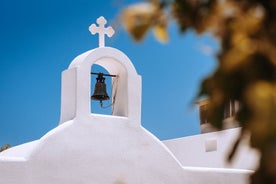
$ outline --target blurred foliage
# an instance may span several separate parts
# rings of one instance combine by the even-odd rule
[[[242,128],[241,134],[233,149],[237,148],[240,141],[246,132],[250,132],[251,136],[250,140],[251,146],[259,150],[261,154],[260,164],[259,169],[251,176],[251,183],[255,184],[272,183],[276,183],[276,70],[276,0],[166,0],[161,1],[155,0],[135,4],[128,7],[122,12],[122,20],[125,28],[136,41],[141,41],[146,33],[152,28],[155,32],[156,38],[163,42],[168,40],[167,26],[168,22],[172,20],[176,21],[182,33],[190,29],[194,30],[199,34],[207,32],[211,33],[220,41],[221,49],[217,56],[218,66],[212,75],[203,80],[198,96],[208,96],[210,103],[208,111],[208,121],[217,127],[221,128],[223,120],[223,111],[225,103],[231,100],[237,100],[240,104],[240,108],[235,118],[239,123]]]
[[[125,28],[131,35],[136,41],[141,41],[146,34],[150,28],[152,28],[157,39],[162,42],[166,42],[168,40],[167,25],[167,20],[165,12],[163,10],[165,4],[161,3],[157,1],[153,1],[150,3],[140,3],[125,9],[123,13],[122,14],[122,20],[124,23]]]
[[[0,149],[0,152],[4,151],[10,148],[11,146],[8,144],[3,145]]]

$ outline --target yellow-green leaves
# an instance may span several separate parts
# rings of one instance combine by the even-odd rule
[[[164,19],[163,22],[161,19],[160,22],[156,24],[153,28],[154,34],[157,40],[159,40],[159,41],[164,43],[168,41],[169,39],[168,33],[167,30],[167,23]]]
[[[138,3],[130,6],[125,9],[122,14],[122,21],[127,32],[137,41],[141,41],[149,30],[153,27],[154,33],[156,37],[160,42],[164,42],[168,41],[167,24],[167,19],[162,9],[155,3],[145,2],[143,3]]]
[[[154,13],[157,9],[150,3],[141,3],[130,6],[123,11],[122,16],[122,20],[124,24],[125,28],[136,41],[140,41],[145,35],[151,26],[153,21],[154,21]]]
[[[252,115],[249,120],[247,128],[248,128],[252,135],[251,142],[253,147],[262,148],[272,137],[276,138],[276,115],[275,111],[276,107],[276,83],[272,83],[264,81],[260,81],[255,83],[247,89],[246,94],[246,101],[252,113]]]

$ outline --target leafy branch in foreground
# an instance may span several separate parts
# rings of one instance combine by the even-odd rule
[[[225,103],[230,100],[238,100],[241,106],[235,118],[239,123],[242,128],[240,138],[235,145],[235,149],[245,133],[249,132],[251,136],[250,140],[251,146],[259,150],[261,154],[260,164],[259,168],[252,176],[251,183],[276,183],[276,83],[276,39],[275,35],[276,31],[276,0],[172,0],[164,1],[153,0],[135,4],[126,8],[122,14],[122,20],[125,28],[136,41],[141,41],[146,33],[152,28],[155,32],[156,38],[163,42],[168,40],[167,27],[168,21],[175,20],[179,26],[179,31],[184,32],[191,29],[195,31],[199,34],[207,32],[211,33],[220,41],[221,49],[217,56],[218,66],[214,73],[203,80],[198,96],[208,96],[210,103],[208,113],[208,118],[211,123],[217,127],[222,128],[223,118],[221,111],[224,107]]]

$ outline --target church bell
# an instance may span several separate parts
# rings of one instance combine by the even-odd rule
[[[110,98],[107,93],[106,90],[105,77],[102,76],[105,74],[101,73],[98,73],[98,77],[96,78],[97,82],[96,82],[93,95],[91,96],[91,100],[96,100],[101,102],[107,100],[111,99]]]

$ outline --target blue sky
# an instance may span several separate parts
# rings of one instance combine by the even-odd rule
[[[74,58],[84,52],[98,46],[98,37],[90,34],[88,28],[101,15],[107,19],[109,24],[115,25],[115,35],[110,39],[106,38],[106,46],[114,47],[124,52],[132,61],[137,71],[142,77],[142,125],[156,136],[162,140],[197,134],[200,132],[197,108],[192,105],[192,101],[196,94],[201,80],[213,71],[216,65],[214,52],[218,47],[217,43],[210,35],[198,36],[190,31],[183,34],[179,33],[177,25],[171,23],[169,27],[170,41],[166,44],[162,44],[155,40],[154,35],[150,32],[140,44],[135,43],[116,21],[122,8],[136,1],[124,0],[105,0],[101,1],[83,0],[49,0],[45,1],[33,0],[1,0],[0,5],[0,64],[0,146],[8,142],[13,146],[38,139],[50,130],[58,125],[60,112],[60,102],[61,72],[66,69]]]

